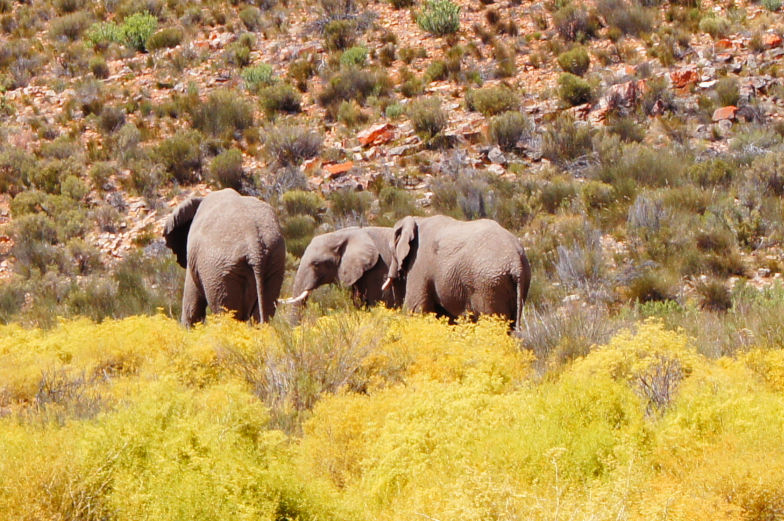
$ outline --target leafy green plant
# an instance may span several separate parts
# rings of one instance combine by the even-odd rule
[[[583,104],[591,100],[593,95],[592,87],[589,83],[578,76],[570,73],[564,73],[558,78],[559,90],[559,97],[571,106]]]
[[[246,67],[241,71],[241,76],[248,90],[252,92],[257,92],[261,87],[270,85],[276,81],[276,77],[274,75],[274,71],[272,66],[268,64],[260,64],[253,66]]]
[[[559,66],[566,72],[579,76],[585,75],[590,65],[590,58],[585,48],[581,46],[575,46],[570,50],[560,54],[557,59]]]
[[[496,144],[504,151],[509,151],[513,150],[520,139],[533,131],[533,126],[529,119],[521,113],[516,111],[509,111],[496,116],[491,119],[488,126],[488,131],[492,142]]]
[[[363,46],[354,46],[344,51],[340,58],[341,65],[346,66],[353,66],[360,67],[364,66],[367,61],[368,55],[368,49]]]
[[[209,178],[221,188],[239,188],[243,172],[242,163],[242,154],[238,149],[233,148],[220,153],[210,162],[209,169]]]
[[[430,139],[437,135],[446,127],[448,120],[448,116],[441,106],[441,99],[437,97],[425,97],[411,101],[406,108],[406,113],[411,120],[415,131],[423,135],[426,139]]]
[[[426,0],[425,7],[417,17],[417,23],[419,27],[428,32],[438,36],[442,36],[453,33],[458,31],[460,26],[460,7],[449,0]]]
[[[128,46],[140,51],[146,51],[146,42],[154,33],[157,27],[157,18],[148,12],[143,13],[135,13],[125,19],[120,29],[121,39]]]
[[[477,111],[486,116],[491,116],[499,114],[503,112],[517,109],[519,105],[519,99],[516,93],[509,87],[502,85],[498,85],[472,90],[468,90],[465,95],[466,104],[469,110]]]
[[[182,130],[162,142],[155,148],[155,156],[162,165],[165,171],[180,183],[191,183],[197,179],[202,165],[202,156],[200,148],[201,136],[199,132]]]
[[[145,45],[146,49],[152,51],[160,49],[177,47],[180,44],[184,36],[182,29],[175,27],[169,27],[160,30],[151,35],[147,40]]]
[[[291,114],[297,113],[301,111],[301,97],[297,90],[287,83],[282,82],[262,88],[258,91],[258,95],[261,102],[261,105],[268,117],[272,117],[275,113],[280,112]]]

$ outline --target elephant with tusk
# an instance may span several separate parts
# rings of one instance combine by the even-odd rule
[[[293,288],[295,297],[279,301],[285,304],[302,304],[315,289],[323,285],[338,282],[345,286],[351,286],[355,298],[359,303],[370,306],[378,302],[382,302],[389,307],[400,307],[403,299],[403,283],[382,288],[393,253],[391,247],[392,229],[381,227],[350,227],[314,237],[304,252],[295,277]]]

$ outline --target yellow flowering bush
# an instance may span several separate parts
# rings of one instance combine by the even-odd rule
[[[784,358],[774,345],[714,361],[699,354],[694,340],[655,321],[644,321],[542,379],[531,373],[533,356],[519,345],[503,322],[490,318],[455,325],[430,317],[378,309],[332,313],[292,328],[283,322],[253,327],[218,316],[188,331],[161,315],[95,323],[68,319],[47,332],[3,325],[0,334],[0,518],[27,520],[235,520],[400,520],[572,519],[777,520],[784,510]]]

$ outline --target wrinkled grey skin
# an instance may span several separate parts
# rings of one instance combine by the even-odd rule
[[[405,280],[405,292],[404,309],[421,312],[431,312],[454,319],[463,314],[498,314],[512,321],[515,328],[521,325],[524,302],[529,290],[531,273],[527,258],[517,238],[494,221],[486,219],[464,222],[443,215],[424,218],[406,217],[397,222],[393,229],[393,245],[395,252],[387,274],[391,280]]]
[[[231,189],[224,189],[205,196],[188,199],[179,205],[167,219],[164,229],[166,244],[177,255],[177,262],[186,269],[181,321],[187,327],[204,320],[207,304],[214,313],[224,310],[235,312],[236,319],[244,321],[251,319],[267,322],[274,316],[285,270],[285,245],[278,221],[270,205],[253,197],[243,196]]]
[[[403,299],[403,284],[392,285],[382,292],[381,288],[386,278],[389,263],[394,255],[391,246],[393,229],[381,227],[350,227],[314,237],[304,252],[296,274],[292,291],[295,298],[305,291],[311,292],[322,285],[338,282],[345,286],[350,286],[356,301],[369,306],[381,301],[388,307],[400,307]]]

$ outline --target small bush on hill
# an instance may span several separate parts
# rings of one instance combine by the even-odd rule
[[[219,188],[230,188],[239,189],[243,173],[242,162],[242,153],[237,149],[233,148],[219,154],[210,162],[209,171],[209,177]]]
[[[185,184],[195,182],[198,178],[202,163],[202,158],[200,147],[202,137],[198,131],[178,131],[175,135],[161,142],[155,149],[155,157],[161,164],[166,172],[172,176],[177,182]]]
[[[157,17],[147,12],[145,13],[135,13],[125,19],[120,29],[122,41],[128,46],[140,51],[146,51],[146,42],[154,33],[157,27]]]
[[[528,118],[520,112],[513,111],[509,111],[494,117],[489,121],[488,131],[492,142],[498,145],[502,150],[507,151],[513,150],[519,140],[533,131],[533,126]]]
[[[588,69],[590,65],[590,58],[585,48],[581,46],[577,46],[559,55],[557,59],[559,66],[565,71],[581,77]]]
[[[281,197],[281,202],[287,215],[291,216],[296,215],[308,215],[318,220],[319,215],[324,209],[324,201],[317,193],[300,190],[291,190],[284,193]]]
[[[578,105],[589,102],[593,96],[591,85],[580,77],[570,73],[564,73],[558,78],[559,90],[559,95],[562,100],[572,106]]]
[[[356,33],[357,31],[356,22],[352,20],[334,20],[325,25],[324,30],[325,47],[329,50],[341,50],[346,49],[352,46],[356,40]]]
[[[211,92],[205,102],[189,108],[192,124],[194,128],[208,133],[214,136],[220,136],[225,134],[243,130],[253,125],[253,110],[251,104],[235,91],[224,89],[220,89]]]
[[[406,109],[406,113],[411,120],[415,131],[424,136],[424,139],[429,140],[441,132],[446,126],[448,122],[448,117],[445,111],[441,107],[441,102],[440,98],[434,97],[426,97],[413,100],[408,105]]]
[[[443,36],[458,31],[460,24],[459,14],[460,12],[460,7],[449,0],[427,0],[423,9],[417,17],[417,24],[424,30],[438,36]]]
[[[281,83],[276,84],[265,87],[258,90],[258,95],[263,109],[266,115],[271,118],[278,112],[293,114],[301,111],[301,97],[297,90],[287,83]]]
[[[501,85],[466,91],[465,99],[467,107],[471,110],[477,111],[486,116],[493,116],[509,110],[515,110],[519,105],[519,99],[513,90],[508,87]]]
[[[277,79],[274,75],[274,71],[271,65],[267,64],[258,64],[260,65],[251,66],[244,68],[241,73],[241,76],[245,83],[247,89],[252,92],[257,92],[261,87],[268,86],[276,82]]]
[[[90,26],[91,17],[87,12],[79,11],[62,16],[52,21],[50,26],[49,33],[52,38],[59,39],[64,39],[74,41],[80,38],[81,34]]]
[[[168,27],[160,30],[151,35],[147,40],[145,44],[146,49],[152,51],[160,49],[177,47],[181,43],[184,35],[182,29],[175,27]]]
[[[346,66],[352,66],[361,67],[365,65],[368,57],[368,49],[363,46],[355,46],[344,51],[340,58],[341,65]]]
[[[268,154],[282,166],[296,165],[319,154],[321,150],[323,139],[321,135],[303,126],[284,124],[268,128],[264,136],[264,141]]]

